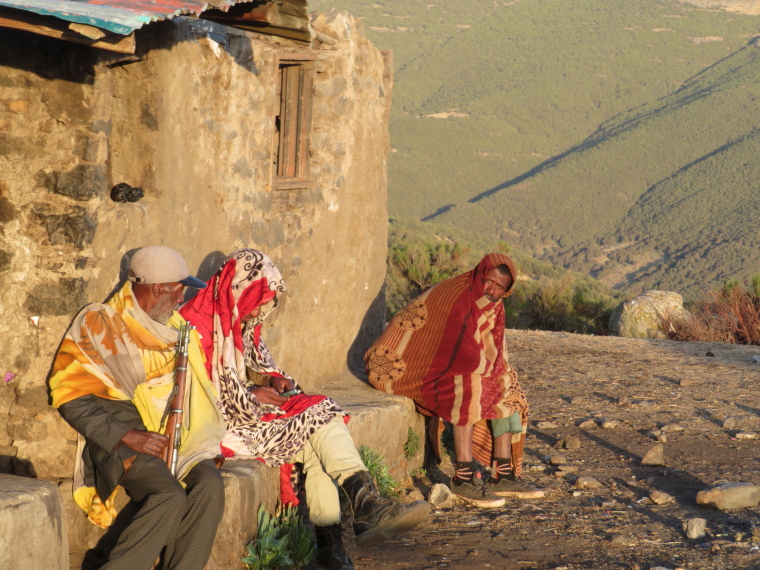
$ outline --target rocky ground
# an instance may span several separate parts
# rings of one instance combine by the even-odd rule
[[[378,547],[358,549],[350,541],[352,558],[358,569],[432,568],[567,569],[760,569],[760,507],[721,511],[701,507],[694,502],[697,492],[723,482],[749,482],[760,486],[760,439],[749,439],[760,430],[760,362],[760,348],[717,344],[638,340],[542,332],[509,331],[510,362],[518,368],[531,405],[531,425],[526,447],[525,480],[546,490],[546,498],[529,501],[509,499],[505,508],[479,509],[459,504],[450,509],[436,509],[427,521],[408,534]],[[705,536],[692,539],[685,537],[682,524],[692,518],[706,519]],[[664,447],[664,466],[642,465],[642,457],[661,441]],[[575,435],[582,445],[577,449],[556,449],[557,440]],[[563,476],[549,458],[563,455],[571,472]],[[601,485],[597,488],[578,488],[575,477],[592,477]],[[657,504],[650,497],[655,490],[674,497],[669,503]],[[431,481],[426,477],[414,479],[418,490],[426,494]],[[450,464],[442,467],[451,475]]]

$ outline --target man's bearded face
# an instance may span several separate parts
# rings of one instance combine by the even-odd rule
[[[156,304],[148,315],[154,320],[165,325],[175,310],[177,310],[184,300],[184,286],[180,283],[170,283],[168,284],[163,284],[163,291]]]
[[[484,280],[484,294],[490,302],[495,303],[501,299],[507,291],[511,288],[513,281],[510,275],[502,275],[496,268],[491,268],[486,273]]]

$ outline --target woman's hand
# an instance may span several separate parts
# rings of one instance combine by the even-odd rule
[[[257,399],[259,403],[269,404],[279,406],[287,402],[288,398],[280,396],[275,388],[266,386],[259,386],[250,390]]]
[[[276,390],[280,394],[286,392],[295,388],[295,382],[289,378],[277,377],[271,377],[270,386]]]

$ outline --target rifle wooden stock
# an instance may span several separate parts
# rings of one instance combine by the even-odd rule
[[[162,458],[166,463],[173,475],[177,474],[178,451],[181,444],[185,394],[188,360],[188,351],[190,336],[190,331],[195,328],[188,322],[180,327],[177,348],[177,356],[173,394],[167,417],[166,428],[164,434],[169,438],[169,442],[162,452]]]

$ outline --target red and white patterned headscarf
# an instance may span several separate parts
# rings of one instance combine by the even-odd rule
[[[202,346],[207,358],[206,367],[215,386],[219,389],[219,376],[220,372],[245,384],[246,365],[262,375],[289,376],[276,366],[270,353],[261,337],[261,325],[264,319],[278,304],[277,295],[286,290],[281,274],[270,258],[258,250],[248,248],[237,251],[230,255],[220,271],[210,280],[208,286],[179,311],[196,327],[202,338]],[[262,308],[260,315],[243,326],[243,319],[258,307]],[[212,320],[207,315],[214,315]]]

